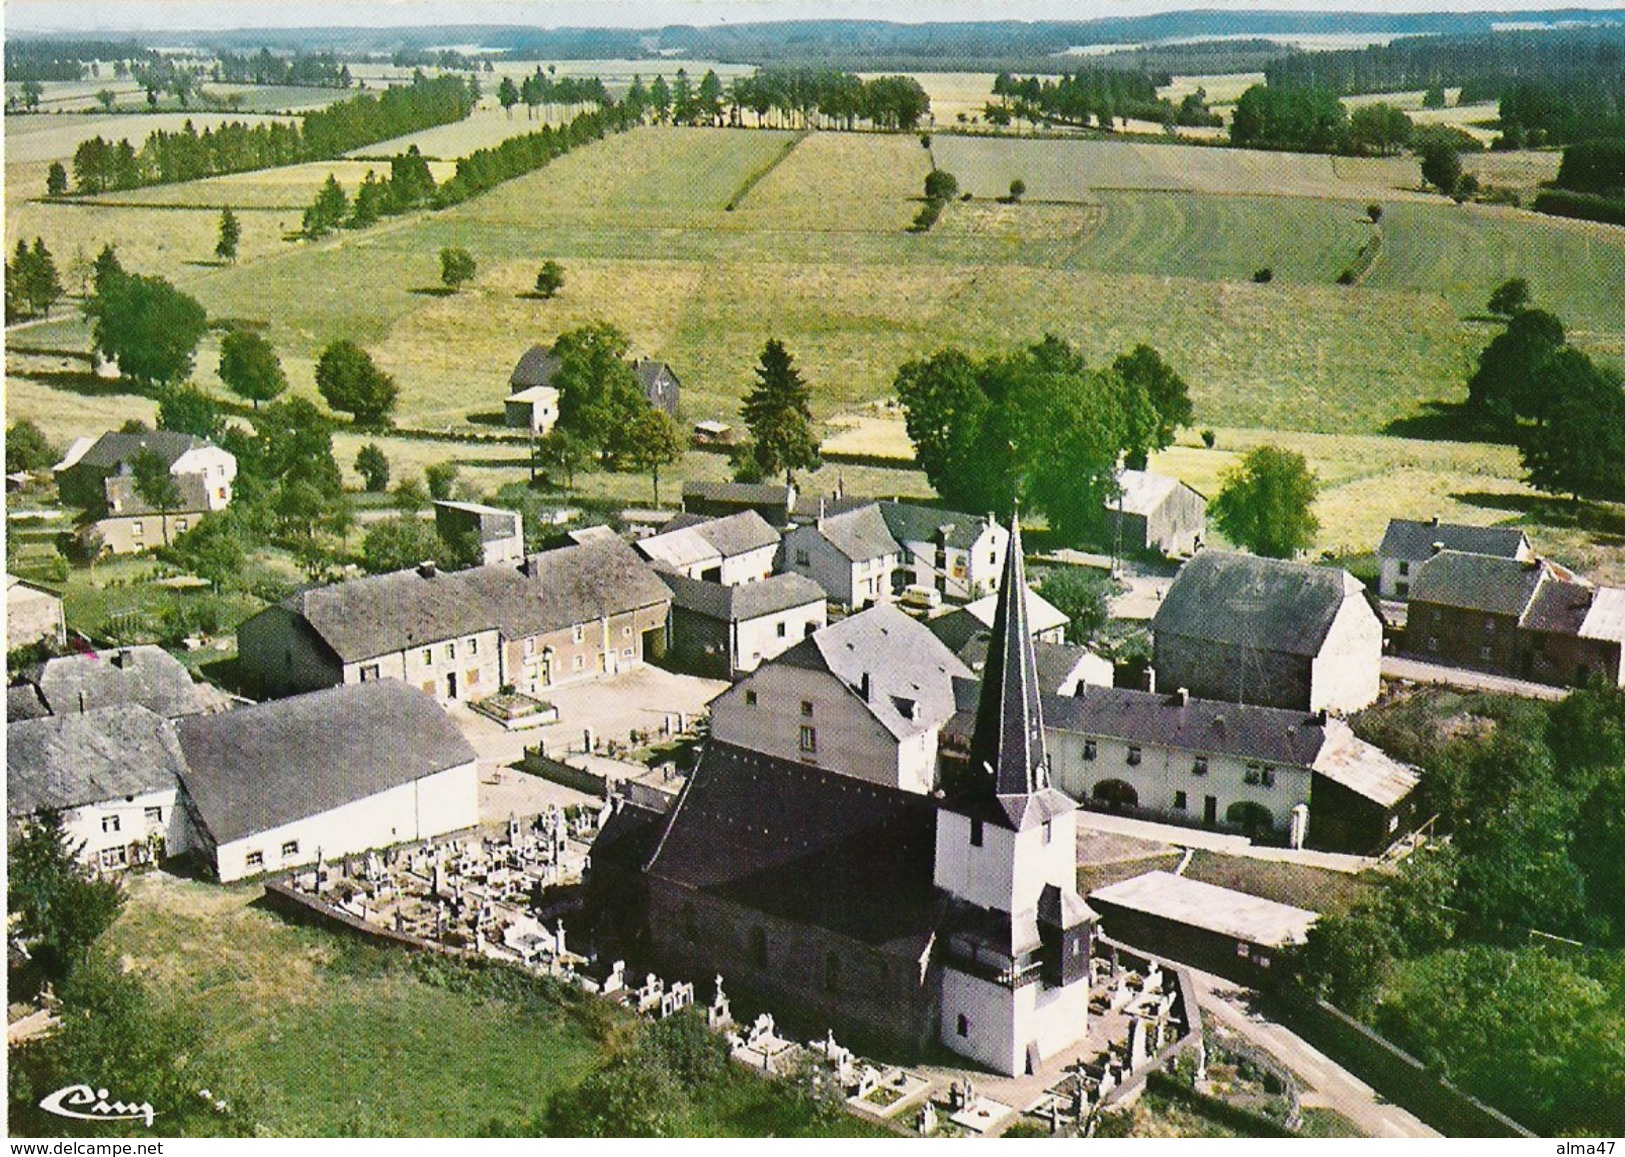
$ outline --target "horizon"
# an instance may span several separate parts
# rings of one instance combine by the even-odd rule
[[[1094,0],[1081,6],[1061,0],[1009,0],[992,11],[982,0],[896,0],[879,6],[859,0],[531,0],[480,0],[456,6],[457,18],[445,18],[450,6],[435,0],[370,0],[339,6],[301,1],[272,7],[248,0],[10,0],[4,6],[5,30],[23,33],[132,33],[195,32],[239,33],[263,30],[500,27],[642,30],[678,25],[704,28],[797,21],[829,23],[860,20],[913,25],[1017,22],[1084,23],[1176,13],[1367,15],[1490,15],[1513,12],[1625,12],[1625,2],[1575,3],[1571,0],[1348,0],[1338,5],[1320,0],[1273,0],[1262,7],[1240,0],[1182,3],[1157,0]]]

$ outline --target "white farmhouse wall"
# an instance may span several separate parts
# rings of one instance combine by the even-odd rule
[[[1313,660],[1309,710],[1357,711],[1373,703],[1380,693],[1380,673],[1382,650],[1382,624],[1362,595],[1356,594],[1345,599],[1329,630],[1319,653]]]
[[[712,702],[711,709],[711,736],[719,741],[890,786],[901,786],[899,743],[871,714],[855,693],[827,672],[767,664]],[[802,750],[802,727],[812,728],[814,751]],[[756,703],[747,701],[754,692]]]
[[[393,652],[344,665],[343,683],[354,684],[374,678],[397,678],[434,695],[438,700],[474,701],[496,692],[501,684],[500,635],[494,628],[467,636],[421,644],[409,650]]]
[[[1086,1035],[1089,1004],[1089,985],[1086,979],[1081,979],[1058,989],[1042,983],[1028,984],[1014,991],[1014,1040],[1017,1047],[1015,1066],[1009,1072],[1017,1074],[1025,1071],[1026,1046],[1030,1043],[1037,1045],[1041,1061],[1046,1061],[1083,1039]]]
[[[774,562],[778,549],[778,543],[774,542],[744,553],[722,559],[720,582],[725,585],[739,585],[762,580],[772,575]],[[689,577],[700,577],[697,573]]]
[[[164,839],[166,856],[189,851],[196,843],[183,807],[177,806],[178,788],[169,787],[156,791],[82,806],[63,812],[64,829],[72,843],[84,845],[79,858],[88,865],[116,869],[124,866],[130,844],[145,843],[155,833]]]
[[[424,839],[475,826],[478,822],[478,783],[475,763],[466,763],[318,814],[217,846],[215,856],[219,881],[226,883],[264,872],[279,871],[314,861],[319,851],[327,858]],[[256,852],[262,860],[254,865],[247,861]]]
[[[232,494],[232,485],[237,473],[236,458],[227,451],[211,445],[195,448],[184,453],[172,464],[170,472],[175,476],[192,474],[202,476],[207,486],[209,509],[214,512],[228,507]]]
[[[776,657],[811,633],[828,625],[827,603],[822,599],[804,606],[791,608],[755,619],[742,621],[731,627],[735,633],[733,670],[743,672],[754,671],[764,662]]]

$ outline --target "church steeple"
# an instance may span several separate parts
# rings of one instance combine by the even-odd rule
[[[982,679],[978,708],[970,752],[973,770],[991,772],[993,790],[1006,814],[1019,830],[1030,813],[1049,813],[1060,801],[1049,780],[1035,654],[1028,621],[1027,590],[1018,511],[1013,515],[1010,537]],[[1042,796],[1044,806],[1030,810],[1027,805]]]

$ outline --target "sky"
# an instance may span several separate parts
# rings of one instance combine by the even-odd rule
[[[135,30],[447,24],[514,24],[547,27],[654,27],[675,23],[704,25],[787,19],[885,19],[912,23],[949,20],[1050,19],[1079,20],[1180,9],[1286,9],[1328,11],[1484,11],[1568,7],[1625,8],[1625,0],[1000,0],[994,4],[983,0],[454,0],[243,0],[5,0],[3,17],[8,30]]]

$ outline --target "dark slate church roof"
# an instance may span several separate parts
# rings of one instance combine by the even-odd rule
[[[176,725],[185,762],[182,776],[188,793],[215,841],[225,843],[320,814],[447,769],[475,762],[477,755],[433,697],[398,680],[384,679],[328,689],[216,715],[189,718]]]
[[[1388,525],[1378,552],[1381,557],[1412,561],[1427,560],[1434,552],[1434,544],[1442,544],[1442,549],[1514,559],[1527,541],[1523,530],[1506,527],[1486,527],[1428,521],[1392,519]]]
[[[1154,633],[1188,637],[1221,644],[1306,656],[1316,656],[1346,598],[1363,590],[1362,585],[1342,570],[1207,548],[1183,565],[1152,622]]]
[[[934,889],[935,803],[929,797],[711,741],[677,803],[647,870],[650,875],[706,891],[793,922],[822,927],[875,944],[904,940],[910,950],[922,950],[937,926],[941,908]]]
[[[47,808],[62,810],[176,787],[184,762],[172,722],[139,705],[124,704],[87,712],[15,722],[7,727],[7,815],[22,816]]]

